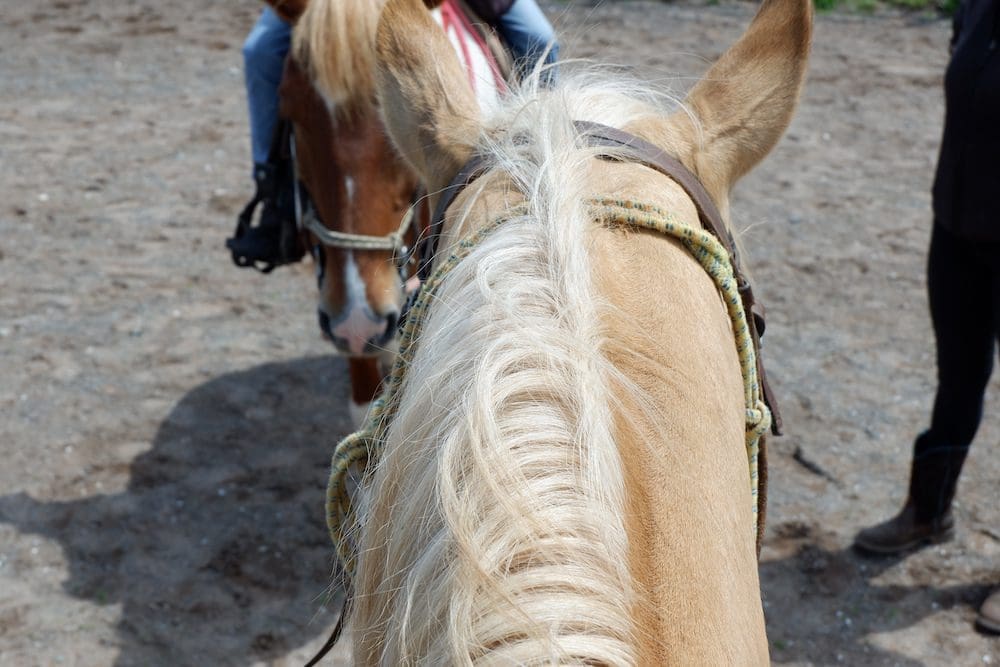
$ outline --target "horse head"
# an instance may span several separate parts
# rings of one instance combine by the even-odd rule
[[[380,356],[391,350],[404,297],[407,274],[406,250],[414,241],[422,215],[412,215],[418,184],[415,174],[399,159],[385,135],[375,105],[371,74],[372,63],[369,57],[379,3],[350,0],[319,0],[291,2],[276,0],[272,5],[295,23],[293,55],[287,61],[280,89],[280,114],[293,123],[298,174],[310,196],[313,209],[303,211],[306,241],[314,254],[319,292],[318,317],[321,329],[342,354],[352,357]]]

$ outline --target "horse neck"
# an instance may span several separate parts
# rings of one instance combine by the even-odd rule
[[[403,387],[403,396],[367,501],[356,594],[356,659],[359,664],[398,664],[422,658],[433,664],[463,662],[482,654],[515,664],[535,660],[629,664],[767,662],[756,566],[748,469],[743,440],[743,390],[731,326],[713,282],[679,245],[646,233],[625,233],[593,225],[582,201],[577,208],[567,199],[550,210],[551,221],[505,222],[450,273],[441,286]],[[652,203],[675,208],[686,220],[698,218],[680,190],[649,183],[649,171],[621,164],[594,170],[590,191],[630,197],[652,192]],[[500,186],[470,209],[480,224],[518,201],[504,202]]]

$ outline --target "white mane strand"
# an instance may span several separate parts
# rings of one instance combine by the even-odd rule
[[[528,213],[502,224],[448,274],[437,294],[402,389],[402,399],[365,505],[377,509],[360,528],[359,591],[371,591],[362,603],[382,612],[381,622],[392,629],[374,657],[383,664],[451,664],[634,664],[633,592],[628,567],[622,466],[614,439],[611,386],[623,386],[604,353],[599,302],[595,303],[587,244],[594,227],[586,208],[584,182],[594,151],[577,147],[572,120],[591,120],[619,127],[654,114],[655,95],[631,81],[603,82],[586,73],[570,77],[556,90],[538,92],[537,73],[488,120],[480,147],[527,197]],[[490,126],[510,128],[502,134],[489,131]]]

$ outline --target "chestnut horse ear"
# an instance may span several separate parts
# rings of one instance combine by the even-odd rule
[[[444,33],[432,18],[422,0],[390,0],[383,9],[377,31],[377,90],[381,113],[392,142],[432,193],[446,186],[468,159],[480,131],[479,106],[458,58]]]
[[[699,125],[692,124],[691,114],[679,112],[670,117],[668,124],[683,135],[691,138],[690,153],[684,158],[695,171],[723,209],[728,209],[728,193],[733,184],[766,156],[776,144],[789,124],[803,84],[810,46],[812,22],[812,0],[765,0],[744,34],[710,69],[688,94],[685,105]]]
[[[281,18],[290,23],[295,23],[305,10],[309,0],[264,0]]]

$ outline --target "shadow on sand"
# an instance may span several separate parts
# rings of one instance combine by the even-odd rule
[[[978,583],[944,586],[917,584],[903,586],[883,584],[876,581],[881,575],[901,562],[901,557],[864,557],[849,547],[840,547],[831,535],[826,535],[805,524],[790,522],[769,528],[768,544],[788,556],[762,560],[760,571],[772,660],[775,664],[789,663],[819,665],[893,665],[901,667],[917,667],[926,664],[875,645],[873,635],[900,630],[918,624],[927,617],[949,608],[966,607],[970,618],[967,632],[974,632],[971,620],[977,607],[995,583],[987,578]],[[936,573],[928,572],[923,578],[934,580]]]
[[[185,394],[159,426],[151,448],[130,463],[128,487],[122,492],[62,502],[41,502],[22,493],[0,497],[0,521],[59,542],[71,569],[63,587],[73,596],[100,604],[121,604],[118,665],[243,665],[276,659],[326,634],[339,612],[339,591],[328,591],[333,562],[322,510],[330,455],[334,442],[351,428],[346,408],[336,397],[347,395],[345,363],[330,356],[268,364],[218,377]],[[874,645],[871,635],[911,627],[941,609],[967,605],[970,614],[991,588],[992,580],[956,586],[885,586],[874,581],[899,559],[863,559],[811,525],[789,522],[771,526],[761,571],[772,659],[776,663],[916,666],[920,663]]]
[[[64,586],[71,595],[101,604],[119,603],[122,609],[117,635],[121,646],[117,665],[243,665],[280,656],[327,632],[339,611],[328,590],[333,560],[324,522],[323,504],[330,453],[337,438],[350,430],[348,413],[337,397],[346,395],[346,365],[334,357],[316,357],[264,365],[214,379],[185,394],[158,428],[151,448],[131,462],[129,486],[121,493],[91,496],[67,502],[40,502],[22,493],[0,498],[0,521],[59,542],[71,569]]]

